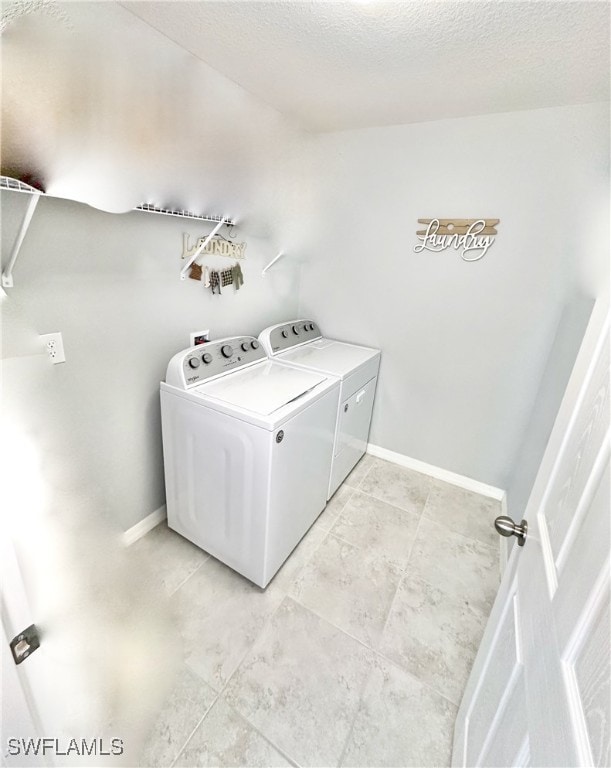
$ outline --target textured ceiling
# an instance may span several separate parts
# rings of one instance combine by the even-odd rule
[[[321,131],[396,124],[605,100],[609,98],[609,3],[586,0],[571,3],[562,0],[515,2],[502,0],[472,1],[403,0],[396,2],[369,0],[302,2],[298,0],[207,2],[158,1],[121,2],[125,8],[280,112],[295,119],[306,129]]]

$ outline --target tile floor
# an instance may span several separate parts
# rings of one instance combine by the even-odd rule
[[[359,463],[265,591],[259,589],[161,524],[132,548],[151,563],[151,576],[166,590],[183,638],[184,662],[141,758],[142,766],[449,766],[454,718],[499,582],[498,543],[492,524],[500,503],[367,455]]]

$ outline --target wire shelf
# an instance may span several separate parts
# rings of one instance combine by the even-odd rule
[[[30,200],[14,245],[11,254],[8,265],[1,275],[1,287],[13,287],[13,278],[12,271],[16,263],[21,245],[31,221],[36,206],[41,196],[46,196],[44,192],[26,183],[11,177],[0,175],[0,189],[30,194],[32,196]],[[186,271],[207,244],[223,225],[234,226],[235,220],[222,216],[212,215],[199,215],[187,210],[164,208],[148,203],[136,206],[133,210],[214,223],[215,227],[198,248],[181,271],[181,279],[184,279]]]
[[[159,207],[151,204],[140,204],[133,209],[136,210],[164,215],[174,216],[216,223],[224,223],[230,226],[235,224],[234,220],[223,216],[211,215],[201,215],[188,211],[176,209],[171,209]]]
[[[0,176],[0,189],[7,189],[13,191],[34,194],[45,194],[41,190],[34,187],[11,177],[4,176]]]
[[[136,206],[133,210],[146,212],[195,220],[217,223],[221,222],[229,226],[235,225],[235,220],[223,216],[213,215],[197,214],[187,210],[166,208],[147,203]],[[46,195],[43,191],[23,182],[11,177],[5,176],[0,176],[0,189],[5,189],[18,192],[41,195]]]

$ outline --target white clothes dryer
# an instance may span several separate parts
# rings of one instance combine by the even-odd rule
[[[315,322],[311,320],[294,320],[267,328],[259,334],[259,340],[271,359],[341,379],[341,388],[335,430],[333,459],[328,494],[329,499],[365,452],[367,445],[381,354],[379,350],[324,338]]]
[[[270,361],[254,336],[228,338],[183,350],[171,359],[160,391],[168,526],[259,586],[265,587],[326,505],[340,382],[335,378]]]

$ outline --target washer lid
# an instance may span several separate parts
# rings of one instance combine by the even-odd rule
[[[262,415],[268,415],[308,392],[326,380],[325,376],[309,371],[292,368],[269,361],[225,376],[199,388],[202,394],[230,405]]]
[[[282,353],[278,358],[285,362],[302,366],[342,377],[349,374],[356,369],[379,354],[378,350],[322,338],[294,348]]]

